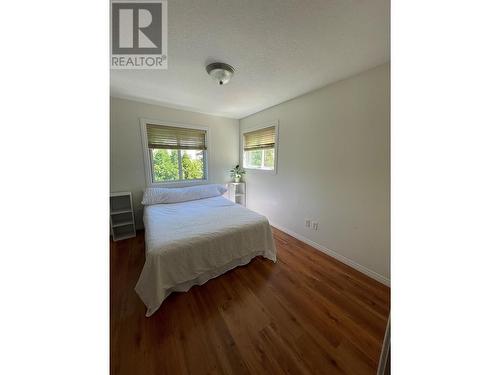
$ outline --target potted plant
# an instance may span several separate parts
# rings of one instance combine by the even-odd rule
[[[232,179],[233,177],[234,182],[240,182],[240,181],[242,177],[246,172],[245,170],[238,165],[236,165],[236,167],[230,170],[230,175]]]

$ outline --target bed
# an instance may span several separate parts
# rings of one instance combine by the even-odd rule
[[[255,256],[262,256],[276,263],[276,252],[271,230],[267,218],[232,202],[222,196],[206,198],[176,203],[147,205],[144,210],[144,216],[146,251],[146,260],[135,289],[147,308],[146,316],[151,316],[172,292],[185,292],[195,285],[200,285],[238,266],[248,264]]]

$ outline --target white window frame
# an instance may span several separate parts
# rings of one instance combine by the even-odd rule
[[[166,121],[141,118],[140,121],[140,126],[143,150],[144,168],[145,172],[146,186],[151,187],[164,187],[184,185],[194,185],[207,183],[208,179],[209,152],[208,151],[210,147],[209,140],[210,142],[210,128],[203,126],[177,123]],[[201,130],[205,131],[205,139],[206,149],[203,153],[204,163],[204,179],[186,179],[161,182],[153,182],[153,174],[152,155],[151,150],[148,146],[147,133],[147,124],[151,124],[163,126],[168,126],[184,128]],[[182,171],[181,158],[179,158],[179,170]]]
[[[246,170],[254,172],[254,171],[259,172],[266,173],[277,174],[278,168],[278,155],[279,133],[279,120],[275,120],[268,123],[261,124],[243,129],[241,130],[240,139],[240,147],[241,151],[240,156],[241,157],[240,164]],[[245,154],[244,145],[244,135],[247,133],[258,130],[275,126],[275,134],[274,157],[274,169],[268,169],[245,167],[244,164],[244,152]]]

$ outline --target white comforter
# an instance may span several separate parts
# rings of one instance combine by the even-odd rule
[[[146,261],[135,289],[147,307],[146,316],[150,316],[158,309],[165,298],[174,291],[187,291],[192,285],[199,285],[237,266],[248,263],[254,256],[261,255],[275,262],[276,252],[270,226],[267,218],[232,202],[222,196],[174,204],[158,204],[145,207],[144,216],[146,247]]]

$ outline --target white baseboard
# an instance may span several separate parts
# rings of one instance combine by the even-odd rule
[[[276,224],[270,222],[271,226],[272,226],[303,242],[326,254],[351,267],[357,270],[381,283],[385,285],[390,287],[390,279],[389,279],[346,257],[313,241],[307,238],[288,229]]]

